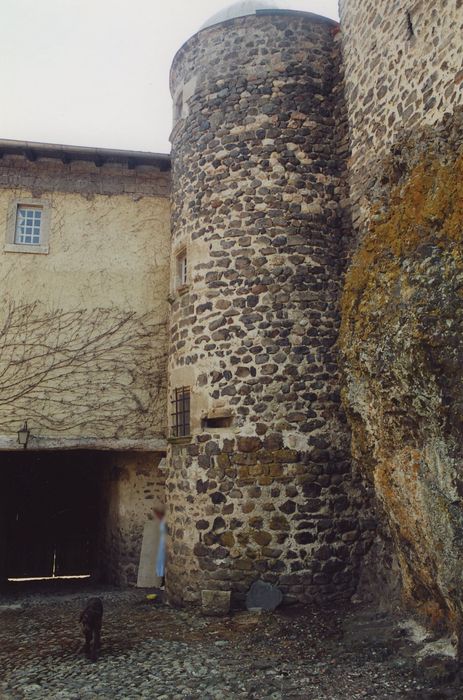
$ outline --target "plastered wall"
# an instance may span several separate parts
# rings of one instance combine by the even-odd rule
[[[124,447],[128,441],[143,441],[164,436],[166,410],[165,397],[166,326],[170,247],[168,175],[146,166],[129,170],[127,166],[112,164],[97,167],[92,163],[76,162],[66,165],[55,159],[39,159],[33,163],[21,157],[9,156],[2,159],[0,167],[0,283],[3,299],[0,315],[0,442],[4,448],[13,447],[20,424],[27,418],[32,435],[31,441],[46,447],[44,440],[91,442],[98,449],[98,440],[106,440],[106,447]],[[34,197],[50,206],[49,253],[5,252],[3,243],[12,201]]]

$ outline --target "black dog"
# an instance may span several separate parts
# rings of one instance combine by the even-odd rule
[[[103,608],[102,598],[94,597],[89,599],[86,606],[80,615],[79,619],[85,639],[84,650],[88,658],[94,661],[98,660],[98,654],[100,647],[100,637],[102,624]]]

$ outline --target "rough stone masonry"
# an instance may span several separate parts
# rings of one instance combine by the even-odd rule
[[[192,439],[172,440],[167,488],[171,534],[168,586],[172,599],[198,601],[201,589],[230,590],[241,599],[256,577],[280,585],[287,599],[325,602],[349,598],[355,589],[356,569],[371,537],[371,521],[359,517],[360,494],[353,483],[349,454],[349,434],[340,402],[340,381],[336,345],[340,320],[339,301],[350,220],[340,203],[346,199],[346,112],[340,84],[339,53],[335,22],[303,13],[263,14],[234,19],[205,29],[187,42],[174,59],[171,84],[177,118],[173,133],[173,257],[186,250],[189,268],[188,284],[172,291],[169,374],[171,390],[185,385],[191,389]],[[227,424],[209,426],[210,415],[227,415]]]
[[[280,585],[287,599],[325,602],[349,597],[357,585],[360,561],[362,587],[405,596],[427,619],[459,632],[463,607],[459,569],[462,515],[461,506],[460,344],[459,311],[462,214],[460,189],[462,49],[463,5],[461,0],[426,2],[340,0],[341,27],[309,14],[265,11],[204,28],[178,51],[170,77],[175,116],[173,135],[173,260],[185,253],[190,268],[186,285],[172,289],[169,387],[190,387],[192,408],[191,440],[172,440],[167,487],[172,528],[169,589],[173,599],[198,601],[200,589],[230,590],[238,599],[257,577]],[[352,440],[340,400],[340,392],[353,435]]]

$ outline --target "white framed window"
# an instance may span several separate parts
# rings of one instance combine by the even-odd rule
[[[177,289],[184,287],[188,284],[188,272],[187,253],[186,249],[183,249],[177,253],[176,258],[175,283],[176,290]]]
[[[48,245],[50,214],[50,209],[48,201],[29,198],[14,200],[10,205],[8,216],[5,245],[3,249],[7,252],[48,253]]]
[[[40,245],[41,241],[42,227],[42,217],[43,211],[42,207],[34,206],[18,205],[16,215],[15,238],[15,244]]]

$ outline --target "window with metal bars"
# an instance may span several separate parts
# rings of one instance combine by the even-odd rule
[[[175,389],[172,401],[172,437],[184,437],[190,435],[190,387],[181,387]]]

